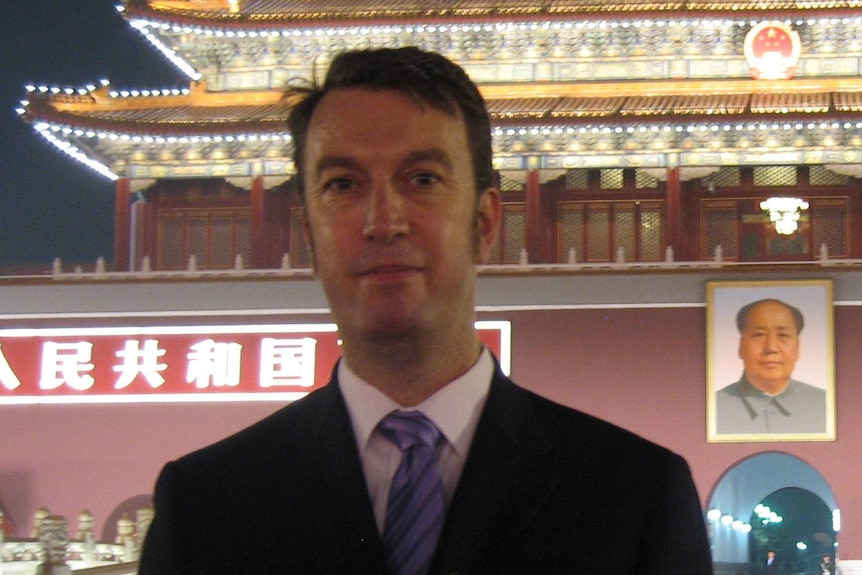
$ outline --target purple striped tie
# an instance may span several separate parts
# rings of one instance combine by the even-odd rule
[[[441,438],[440,431],[428,418],[418,411],[394,411],[382,419],[378,427],[383,436],[402,451],[402,460],[393,478],[390,488],[384,526],[383,541],[386,552],[389,575],[421,575],[428,572],[443,523],[444,509],[444,498],[441,479],[434,466],[434,451]]]

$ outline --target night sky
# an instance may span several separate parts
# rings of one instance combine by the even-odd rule
[[[4,2],[0,26],[0,206],[0,264],[46,264],[48,270],[55,256],[66,262],[93,263],[102,255],[109,262],[113,256],[114,183],[60,152],[37,134],[15,111],[26,96],[26,84],[81,88],[107,78],[115,89],[156,89],[188,86],[188,79],[155,50],[115,9],[119,0],[22,0]]]

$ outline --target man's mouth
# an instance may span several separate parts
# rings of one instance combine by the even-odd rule
[[[384,264],[371,267],[361,272],[360,276],[365,278],[374,279],[400,279],[409,275],[420,272],[420,268],[404,264]]]

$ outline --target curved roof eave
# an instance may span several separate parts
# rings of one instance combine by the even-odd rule
[[[524,85],[483,85],[479,88],[485,96],[495,127],[548,126],[692,124],[826,120],[836,118],[855,118],[862,114],[862,77],[822,79],[798,79],[787,81],[728,80],[714,81],[551,83]],[[286,133],[285,121],[287,106],[280,91],[234,92],[209,92],[202,83],[183,95],[136,97],[110,97],[105,89],[82,96],[35,94],[22,114],[29,123],[46,122],[79,129],[141,135],[202,135],[256,133]]]
[[[340,26],[357,24],[422,22],[431,23],[578,20],[660,18],[724,18],[738,19],[780,17],[806,17],[856,15],[862,6],[861,0],[813,0],[802,3],[791,0],[727,0],[697,1],[619,0],[615,2],[600,0],[548,0],[493,2],[478,0],[443,1],[413,0],[329,1],[299,0],[245,0],[238,10],[232,12],[227,1],[195,3],[194,7],[164,0],[125,0],[124,15],[129,19],[140,18],[163,23],[227,29],[278,28],[302,27],[314,25]]]

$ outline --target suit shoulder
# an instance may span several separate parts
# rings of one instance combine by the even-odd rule
[[[586,443],[596,447],[599,451],[613,449],[619,454],[649,458],[668,456],[679,457],[668,449],[614,423],[571,407],[566,406],[532,392],[519,387],[533,407],[547,435],[556,441]]]
[[[178,461],[181,465],[193,467],[211,465],[218,466],[230,461],[248,460],[257,457],[265,457],[274,452],[290,450],[292,446],[299,446],[307,444],[307,437],[327,419],[337,407],[338,403],[334,401],[332,389],[323,388],[313,392],[305,397],[281,408],[260,420],[212,444],[182,456]]]
[[[800,394],[804,394],[810,397],[818,397],[825,396],[826,391],[822,388],[803,382],[796,380],[791,380],[790,385],[793,389],[795,391]]]
[[[740,381],[737,381],[717,390],[715,394],[719,397],[739,397],[742,393],[742,385]]]

